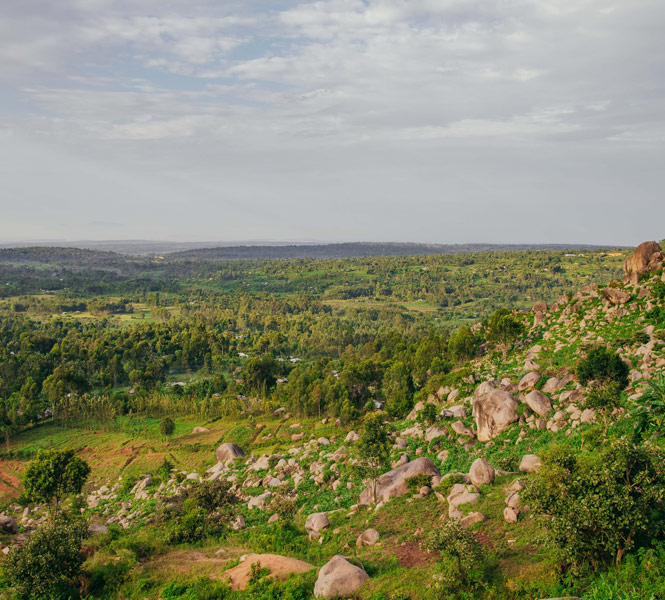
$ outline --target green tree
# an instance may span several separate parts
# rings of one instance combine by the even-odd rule
[[[77,592],[75,579],[80,573],[84,557],[81,551],[83,539],[87,536],[87,525],[84,519],[69,519],[61,515],[43,524],[35,530],[24,545],[14,547],[8,555],[3,565],[4,575],[20,599],[67,599],[77,596]]]
[[[159,425],[161,434],[168,439],[175,431],[175,422],[170,417],[166,417],[160,421]]]
[[[376,502],[376,495],[377,481],[381,474],[390,466],[390,438],[388,428],[384,422],[384,416],[380,413],[371,413],[366,416],[361,430],[357,447],[358,460],[357,465],[363,476],[371,479],[372,491],[372,498]]]
[[[621,439],[606,445],[602,451],[581,456],[564,447],[556,447],[544,456],[542,466],[523,494],[523,500],[534,510],[547,518],[546,528],[552,541],[559,550],[563,562],[571,567],[589,564],[596,568],[610,559],[620,562],[625,553],[637,547],[646,546],[662,532],[662,514],[665,509],[665,452],[648,443],[636,445],[627,440]]]
[[[59,503],[68,494],[79,494],[90,472],[90,468],[87,463],[78,457],[73,450],[40,450],[35,458],[31,460],[25,472],[23,480],[25,497],[36,503],[53,504],[56,511]]]
[[[501,344],[508,345],[517,338],[524,330],[523,325],[513,316],[509,310],[505,309],[499,309],[491,315],[486,324],[486,331],[487,339]]]
[[[479,341],[469,327],[462,327],[455,332],[451,337],[449,341],[448,347],[450,354],[455,361],[464,361],[472,358],[478,353]]]
[[[405,417],[413,406],[413,399],[414,387],[410,372],[405,364],[400,361],[395,361],[384,373],[382,390],[386,398],[386,409],[391,417]]]

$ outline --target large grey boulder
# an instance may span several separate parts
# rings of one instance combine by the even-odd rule
[[[509,392],[502,390],[493,390],[492,392],[474,400],[473,405],[473,415],[476,421],[477,437],[478,441],[488,441],[508,429],[511,424],[519,419],[517,411],[518,404]]]
[[[359,501],[361,505],[368,505],[374,502],[388,501],[390,498],[402,496],[409,492],[406,481],[409,478],[421,474],[432,476],[440,476],[440,473],[432,461],[427,458],[422,457],[390,471],[380,476],[376,483],[376,498],[374,498],[372,483],[361,493]]]
[[[367,573],[362,569],[348,562],[344,556],[336,555],[321,568],[318,574],[314,589],[314,596],[318,598],[342,598],[354,595],[360,588],[368,578]]]
[[[472,485],[481,485],[493,483],[495,476],[495,470],[484,458],[478,458],[472,463],[469,474]]]
[[[545,416],[552,410],[552,406],[548,396],[537,390],[533,390],[527,394],[524,400],[531,410],[540,416]]]
[[[223,463],[227,461],[232,459],[245,457],[245,454],[241,447],[233,443],[224,443],[219,446],[216,451],[215,454],[217,462]]]

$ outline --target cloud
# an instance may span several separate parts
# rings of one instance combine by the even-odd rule
[[[146,214],[161,213],[163,205],[186,203],[204,216],[201,229],[222,221],[227,235],[276,238],[273,224],[286,209],[290,223],[283,236],[403,239],[426,236],[429,241],[446,241],[453,234],[435,223],[454,222],[459,241],[490,238],[499,223],[507,239],[521,240],[538,225],[537,210],[502,219],[496,203],[521,207],[534,202],[543,210],[560,201],[554,192],[577,198],[572,210],[587,214],[596,203],[637,186],[636,207],[663,216],[664,207],[652,205],[664,182],[656,165],[664,144],[665,7],[648,0],[478,0],[319,0],[315,1],[109,0],[28,0],[7,6],[0,21],[0,84],[8,92],[0,96],[0,124],[15,135],[0,137],[0,148],[9,164],[33,171],[29,197],[36,206],[55,184],[38,183],[54,156],[67,155],[67,172],[76,179],[76,162],[98,174],[66,187],[89,201],[89,221],[70,220],[82,227],[105,209],[96,196],[97,180],[125,181],[134,206],[146,206]],[[579,237],[579,224],[559,214],[548,221],[559,224],[550,241]],[[39,160],[19,162],[11,147],[19,138],[40,148]],[[183,219],[161,215],[159,237],[168,237],[169,227],[183,236]],[[406,203],[414,207],[410,215],[423,215],[420,228],[400,215]],[[621,238],[626,224],[619,215],[605,226]],[[13,191],[21,191],[21,181],[9,169]],[[196,220],[184,221],[193,237],[197,232]],[[570,161],[587,167],[571,175]],[[491,215],[491,221],[477,223],[474,215]],[[344,206],[354,218],[329,209]],[[597,239],[608,239],[598,225]],[[142,226],[125,220],[125,229]],[[327,227],[317,221],[325,213]]]

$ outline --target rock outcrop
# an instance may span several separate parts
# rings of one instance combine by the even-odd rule
[[[351,596],[356,593],[368,578],[367,573],[362,569],[348,562],[344,556],[336,555],[321,568],[318,574],[314,589],[314,596],[318,598],[340,598]]]
[[[422,474],[432,476],[440,476],[440,473],[434,464],[430,459],[422,457],[408,463],[384,474],[379,477],[376,483],[376,498],[373,497],[373,485],[372,483],[361,493],[359,502],[364,505],[368,505],[374,502],[384,502],[389,500],[390,498],[402,496],[408,493],[408,489],[406,480],[411,477]]]
[[[241,447],[235,444],[231,443],[224,443],[219,446],[216,451],[215,455],[217,462],[223,463],[229,460],[237,458],[241,458],[245,456],[245,454]]]
[[[648,241],[639,245],[631,256],[626,259],[624,263],[624,282],[634,284],[638,283],[640,275],[645,273],[652,272],[660,268],[665,261],[665,255],[659,244],[654,241]]]
[[[284,556],[273,554],[249,554],[237,565],[224,573],[223,577],[228,578],[232,590],[238,590],[245,589],[250,581],[251,575],[252,565],[258,563],[261,568],[267,568],[270,572],[269,576],[273,578],[280,579],[284,578],[291,574],[307,572],[315,567],[307,562]]]
[[[519,419],[517,411],[518,404],[509,392],[502,390],[494,390],[489,393],[474,400],[473,405],[473,415],[476,421],[477,437],[478,441],[488,441],[508,429],[511,424]]]

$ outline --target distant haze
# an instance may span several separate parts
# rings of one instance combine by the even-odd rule
[[[232,0],[29,0],[3,3],[0,26],[0,241],[39,240],[171,240],[183,242],[262,240],[269,241],[399,241],[452,244],[471,242],[635,245],[644,240],[665,238],[665,3],[652,0],[478,0],[327,0],[309,1]]]

